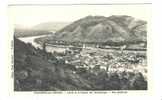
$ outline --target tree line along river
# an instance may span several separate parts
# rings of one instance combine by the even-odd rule
[[[47,52],[49,52],[53,53],[54,51],[59,52],[63,52],[68,48],[81,48],[95,50],[100,50],[106,52],[110,51],[114,51],[115,50],[120,52],[120,49],[112,48],[105,48],[107,49],[101,48],[87,47],[86,48],[82,47],[67,46],[65,45],[58,45],[48,44],[47,42],[46,47]],[[39,38],[47,36],[48,35],[40,35],[38,36],[24,37],[17,38],[20,40],[26,43],[31,43],[34,47],[38,48],[42,48],[42,45],[39,44],[34,41],[36,38]],[[122,51],[125,52],[136,52],[136,50],[131,49],[133,50],[126,49]],[[138,53],[142,53],[143,54],[144,53],[145,55],[146,51],[144,50],[138,50],[137,49]]]

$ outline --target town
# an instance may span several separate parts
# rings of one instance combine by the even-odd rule
[[[50,49],[52,45],[45,46],[45,44],[44,43],[43,47],[45,51],[47,48],[47,52],[52,52],[55,57],[63,63],[73,65],[76,67],[74,68],[85,68],[85,69],[93,72],[94,69],[97,69],[106,71],[108,73],[114,73],[114,72],[118,73],[125,72],[129,72],[138,73],[138,72],[142,73],[145,79],[147,79],[147,64],[146,51],[124,50],[127,47],[123,46],[117,47],[115,49],[111,48],[99,48],[99,46],[97,45],[90,45],[82,44],[84,45],[79,47],[75,46],[59,45],[58,44],[54,46],[55,48],[60,47],[64,48],[63,49],[61,52],[60,48],[57,52],[57,49]],[[53,51],[50,51],[51,50]]]

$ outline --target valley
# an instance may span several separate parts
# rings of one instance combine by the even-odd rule
[[[29,32],[28,36],[14,36],[14,91],[51,91],[90,90],[148,90],[147,83],[148,79],[147,54],[146,26],[146,21],[138,20],[130,16],[112,16],[108,17],[100,16],[87,16],[76,21],[63,27],[55,32],[48,34],[41,32],[35,34],[29,35],[31,33],[29,31],[25,31],[25,34]]]

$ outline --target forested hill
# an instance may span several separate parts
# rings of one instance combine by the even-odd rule
[[[129,42],[142,41],[146,42],[146,38],[147,30],[146,31],[147,22],[142,20],[140,20],[130,16],[120,15],[114,15],[109,17],[99,16],[88,16],[80,19],[68,25],[60,30],[56,32],[55,36],[53,36],[53,39],[61,40],[69,42],[78,42],[76,41],[83,42],[120,42],[127,41]]]

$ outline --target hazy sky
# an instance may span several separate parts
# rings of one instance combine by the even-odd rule
[[[127,15],[135,17],[139,19],[148,20],[149,16],[150,18],[150,14],[151,8],[150,10],[150,5],[68,5],[60,6],[56,5],[58,6],[9,6],[9,15],[13,22],[15,24],[24,25],[22,26],[28,27],[44,22],[51,22],[49,21],[55,22],[53,21],[60,22],[71,22],[86,16],[91,15],[95,15],[108,16],[106,17],[113,15]]]

